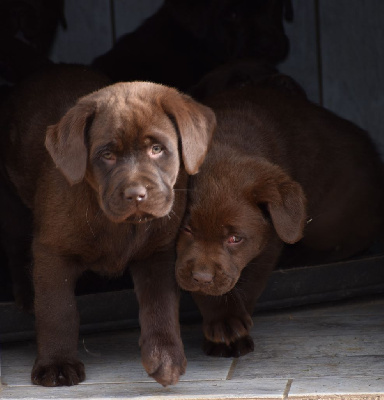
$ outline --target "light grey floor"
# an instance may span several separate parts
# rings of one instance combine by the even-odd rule
[[[252,333],[255,343],[255,352],[238,359],[225,359],[206,357],[200,349],[201,337],[200,324],[183,325],[182,330],[188,361],[187,372],[176,386],[164,388],[147,377],[141,364],[138,344],[139,330],[131,330],[94,334],[81,337],[79,344],[80,355],[86,366],[87,378],[83,384],[69,388],[45,388],[32,386],[28,380],[35,353],[34,342],[15,343],[3,345],[0,394],[0,399],[68,399],[151,398],[182,399],[272,398],[285,399],[293,397],[305,398],[319,396],[354,395],[353,398],[372,399],[384,398],[384,296],[260,314],[254,318]]]

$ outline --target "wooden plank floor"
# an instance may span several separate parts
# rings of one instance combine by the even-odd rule
[[[384,296],[372,298],[258,314],[254,319],[252,334],[255,341],[255,352],[238,359],[225,359],[206,357],[200,349],[202,335],[199,324],[183,325],[182,330],[188,361],[187,372],[176,386],[164,388],[149,378],[141,365],[138,345],[139,331],[135,329],[82,336],[79,343],[80,355],[86,366],[87,378],[83,385],[67,388],[44,388],[30,385],[29,376],[35,353],[34,342],[9,343],[2,346],[0,399],[98,399],[147,398],[184,399],[271,398],[275,399],[340,397],[351,396],[355,399],[384,399]]]

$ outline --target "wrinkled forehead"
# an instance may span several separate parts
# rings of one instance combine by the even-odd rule
[[[226,235],[243,229],[251,222],[253,211],[251,205],[237,199],[227,199],[225,193],[214,199],[209,196],[207,196],[206,202],[190,204],[188,213],[186,217],[186,223],[190,225],[193,230],[195,230],[208,239],[216,237],[218,235]]]
[[[172,122],[163,110],[160,104],[148,95],[146,96],[139,96],[128,93],[124,95],[112,95],[108,100],[98,104],[97,110],[90,131],[90,139],[92,146],[99,146],[105,143],[116,141],[121,142],[121,146],[130,145],[134,142],[145,138],[156,139],[160,139],[162,142],[167,141],[177,142],[177,133]]]

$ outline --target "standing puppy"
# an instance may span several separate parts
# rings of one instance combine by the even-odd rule
[[[187,174],[195,174],[204,159],[215,124],[214,112],[171,88],[148,82],[120,83],[102,88],[106,83],[104,78],[78,67],[55,67],[30,80],[16,90],[2,114],[6,116],[3,129],[6,171],[24,203],[33,212],[33,273],[38,354],[32,372],[32,383],[48,386],[73,385],[85,379],[84,366],[77,356],[79,322],[74,291],[76,281],[86,269],[108,276],[120,275],[129,263],[140,308],[142,362],[149,375],[164,385],[175,384],[184,372],[186,363],[178,322],[178,292],[173,269],[173,243],[184,211]],[[138,262],[147,259],[145,267]]]
[[[300,243],[302,251],[327,261],[345,258],[367,248],[379,232],[383,222],[383,166],[367,134],[355,125],[308,101],[301,88],[291,78],[273,73],[269,77],[238,88],[228,89],[204,101],[215,111],[218,125],[211,149],[199,173],[190,180],[189,202],[183,230],[178,241],[176,269],[177,280],[182,288],[191,292],[202,314],[205,339],[205,350],[209,355],[238,356],[253,350],[253,342],[249,335],[254,306],[279,258],[284,243]],[[199,93],[210,93],[209,88],[199,87]],[[225,79],[221,76],[217,79],[230,84],[229,74]]]

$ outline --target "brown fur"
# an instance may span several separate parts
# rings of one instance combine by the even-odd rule
[[[121,83],[105,87],[107,81],[80,67],[58,67],[20,86],[10,100],[6,156],[7,172],[23,201],[32,211],[34,220],[32,249],[34,262],[33,272],[38,353],[32,372],[32,383],[51,386],[76,384],[85,379],[84,366],[77,358],[78,320],[74,290],[77,279],[86,269],[108,276],[121,274],[129,263],[140,308],[142,362],[149,375],[164,385],[175,384],[184,372],[186,364],[178,323],[178,292],[173,269],[174,256],[173,243],[184,211],[187,174],[196,174],[205,156],[215,124],[215,116],[211,110],[171,88],[147,82]]]
[[[316,255],[318,260],[329,261],[346,258],[368,247],[378,234],[383,222],[383,166],[367,134],[355,125],[308,101],[296,83],[286,76],[272,76],[255,84],[233,89],[223,87],[221,93],[205,101],[216,113],[218,125],[211,150],[199,173],[191,179],[189,204],[184,229],[178,241],[176,271],[177,281],[183,289],[191,291],[203,316],[203,328],[206,341],[205,351],[209,354],[225,356],[239,356],[253,350],[253,342],[249,335],[254,306],[279,258],[284,243],[301,243],[302,254]]]

